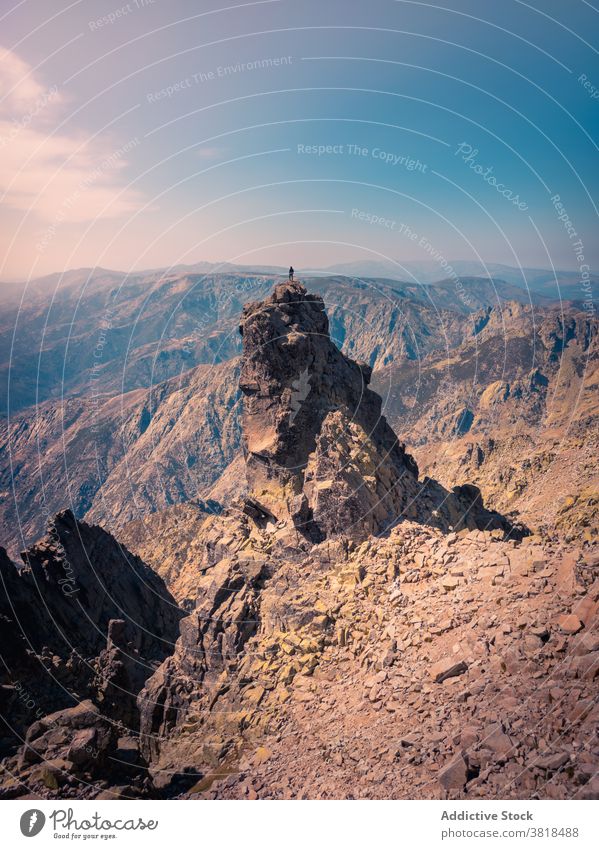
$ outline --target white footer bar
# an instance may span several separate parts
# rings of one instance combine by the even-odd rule
[[[327,847],[349,849],[371,847],[407,847],[414,848],[473,846],[498,847],[575,847],[585,849],[599,846],[599,803],[595,801],[467,802],[423,801],[54,801],[19,800],[0,803],[0,827],[8,845],[54,846],[72,843],[99,845],[177,847],[180,841],[193,839],[195,846],[253,849],[279,849],[289,844],[295,847],[305,842],[308,848]]]

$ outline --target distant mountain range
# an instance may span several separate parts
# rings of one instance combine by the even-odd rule
[[[196,365],[221,362],[239,354],[238,317],[245,302],[262,298],[280,278],[273,274],[193,271],[153,272],[131,275],[99,269],[85,269],[40,279],[26,293],[22,300],[5,302],[0,319],[0,411],[15,411],[50,398],[124,391],[152,385],[185,372]],[[399,356],[417,359],[439,346],[453,345],[462,335],[458,319],[507,301],[550,305],[552,298],[500,280],[468,277],[424,284],[386,279],[330,275],[304,279],[313,291],[324,296],[331,319],[333,337],[354,356],[359,356],[375,369],[387,365]]]
[[[454,274],[447,275],[435,261],[387,261],[359,260],[354,262],[338,263],[322,268],[296,268],[296,276],[303,279],[310,277],[338,275],[368,279],[379,278],[415,284],[433,284],[448,278],[472,278],[491,279],[513,285],[532,294],[539,294],[554,300],[580,300],[584,298],[579,272],[574,271],[529,267],[515,267],[503,264],[454,259],[449,265]],[[203,261],[198,263],[132,272],[124,272],[100,268],[82,268],[48,275],[28,282],[0,282],[0,303],[21,298],[26,285],[28,299],[47,295],[56,291],[88,284],[118,286],[132,279],[157,280],[163,277],[186,274],[243,274],[277,276],[287,276],[288,267],[265,265],[238,265],[226,262],[219,263]],[[599,282],[599,276],[592,273],[590,281],[594,289]]]

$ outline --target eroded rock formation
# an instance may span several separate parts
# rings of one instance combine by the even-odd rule
[[[249,494],[242,503],[204,521],[201,548],[196,550],[196,608],[183,623],[175,652],[147,682],[138,699],[144,754],[152,763],[159,783],[187,772],[190,784],[210,762],[211,735],[220,739],[221,759],[235,750],[234,742],[250,722],[247,702],[260,704],[267,689],[261,681],[264,663],[255,664],[245,645],[255,637],[269,658],[266,668],[279,670],[286,684],[306,665],[312,670],[315,653],[332,637],[335,619],[328,606],[319,608],[313,585],[320,573],[339,569],[357,540],[386,531],[403,522],[417,522],[429,527],[450,528],[508,528],[502,518],[485,510],[476,487],[461,486],[449,492],[428,478],[419,483],[417,466],[381,415],[381,398],[369,389],[370,369],[345,357],[331,341],[322,298],[308,294],[300,283],[284,283],[265,301],[246,305],[242,318],[243,352],[240,385],[244,395],[243,429]],[[305,634],[299,641],[305,650],[301,665],[281,663],[278,641],[291,630]],[[198,732],[191,740],[187,732],[191,725]],[[306,566],[303,582],[298,563]]]
[[[478,490],[473,487],[460,487],[449,493],[432,480],[418,481],[418,468],[383,416],[381,397],[369,388],[372,368],[349,359],[332,342],[322,297],[310,293],[299,283],[278,284],[271,297],[245,306],[240,327],[243,341],[240,387],[244,395],[243,426],[247,480],[251,500],[247,509],[266,522],[289,521],[306,536],[317,542],[338,532],[357,538],[386,531],[397,521],[412,519],[447,528],[498,526],[499,518],[484,511]]]
[[[317,539],[343,530],[351,533],[354,524],[367,525],[373,533],[381,530],[403,512],[411,512],[409,503],[417,493],[417,468],[381,414],[381,398],[368,388],[372,370],[345,357],[330,340],[328,319],[321,296],[309,295],[300,283],[279,284],[268,299],[245,306],[240,328],[244,340],[240,384],[244,397],[243,427],[248,485],[259,504],[277,520],[291,519],[297,528]]]

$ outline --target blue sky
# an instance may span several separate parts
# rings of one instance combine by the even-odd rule
[[[25,278],[71,267],[98,265],[127,270],[206,260],[322,267],[342,260],[388,257],[394,260],[467,259],[579,270],[584,263],[597,266],[597,116],[599,108],[598,15],[589,3],[446,0],[437,4],[385,0],[357,3],[334,0],[275,0],[225,5],[225,0],[140,0],[124,3],[113,0],[25,0],[15,3],[0,3],[0,107],[1,279]]]

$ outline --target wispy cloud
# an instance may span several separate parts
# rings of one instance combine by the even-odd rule
[[[0,99],[0,203],[13,210],[32,211],[38,226],[49,226],[64,222],[83,222],[103,218],[121,217],[138,209],[142,201],[140,193],[127,188],[127,163],[139,141],[135,139],[117,139],[114,133],[102,133],[91,139],[80,130],[69,129],[68,119],[61,129],[56,129],[68,114],[67,98],[55,87],[46,87],[27,63],[10,50],[0,50],[0,91],[6,92]]]
[[[3,94],[0,98],[0,114],[3,118],[14,117],[17,121],[26,113],[31,112],[43,98],[47,91],[34,74],[30,66],[15,53],[0,47],[0,90]]]

